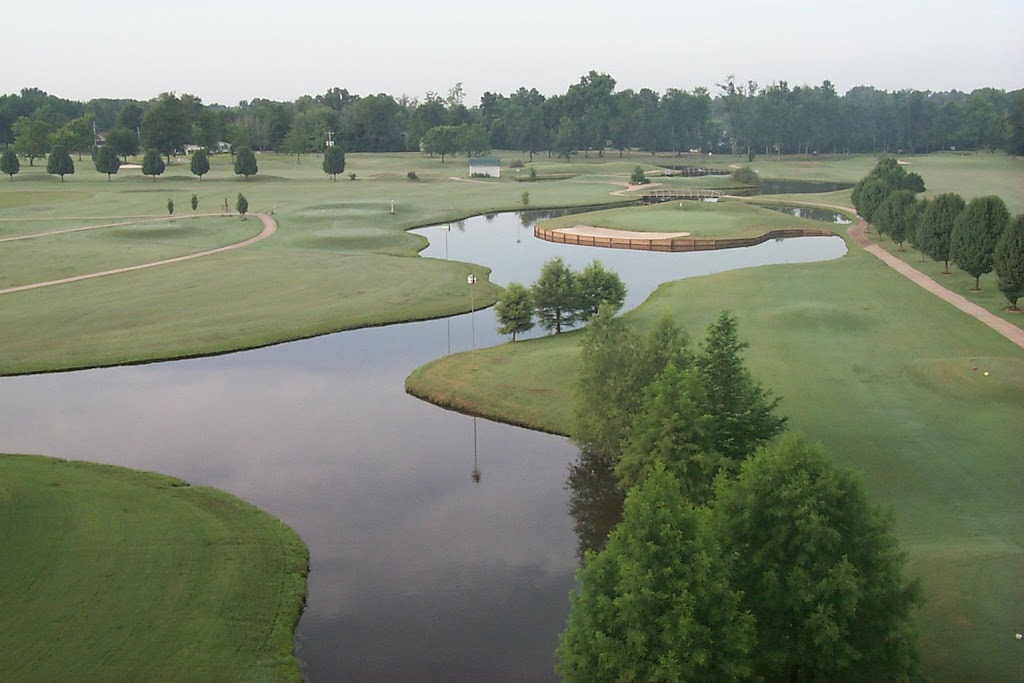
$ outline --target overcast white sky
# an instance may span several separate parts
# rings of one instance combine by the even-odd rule
[[[715,88],[727,75],[764,84],[782,79],[794,85],[832,80],[840,94],[859,84],[885,89],[970,90],[987,85],[1012,91],[1024,86],[1024,0],[864,0],[840,3],[827,0],[707,0],[585,1],[525,0],[179,0],[164,3],[117,0],[25,0],[7,3],[3,12],[3,61],[0,67],[0,94],[34,86],[66,98],[122,97],[148,99],[164,91],[195,94],[207,103],[232,104],[257,97],[286,101],[339,86],[359,95],[381,92],[419,97],[428,91],[446,93],[455,82],[463,82],[469,106],[486,90],[505,94],[525,85],[549,95],[559,93],[592,69],[612,75],[619,89]]]

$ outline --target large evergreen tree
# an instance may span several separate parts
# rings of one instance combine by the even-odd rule
[[[10,150],[5,150],[0,157],[0,173],[6,174],[10,176],[13,181],[13,176],[20,172],[20,163],[15,153]]]
[[[151,176],[155,182],[157,176],[162,174],[165,169],[164,161],[158,149],[148,149],[145,154],[141,165],[143,174]]]
[[[336,181],[337,174],[344,172],[345,166],[345,156],[344,152],[340,147],[334,146],[329,146],[324,150],[323,165],[323,169],[325,173],[331,175],[332,179]]]
[[[257,161],[253,152],[249,147],[243,146],[236,150],[234,162],[234,174],[241,175],[246,179],[250,176],[258,173]]]
[[[980,289],[980,276],[992,271],[995,246],[1010,220],[1010,215],[1003,200],[997,196],[991,195],[972,199],[958,216],[954,224],[950,239],[950,259],[960,268],[976,278],[974,290]]]
[[[199,177],[201,182],[203,176],[209,172],[210,168],[210,164],[208,156],[205,150],[200,149],[194,152],[190,160],[190,172]]]
[[[496,303],[495,312],[499,325],[499,334],[512,334],[512,341],[516,342],[516,335],[528,331],[534,327],[533,318],[534,308],[530,290],[518,282],[510,282]]]
[[[871,509],[859,483],[849,474],[836,469],[824,449],[791,434],[773,446],[760,450],[743,464],[736,479],[719,478],[712,514],[715,531],[724,551],[734,558],[734,588],[742,591],[741,609],[749,610],[755,618],[757,647],[753,649],[754,673],[758,680],[806,682],[823,681],[906,681],[916,673],[917,653],[910,611],[918,604],[919,586],[902,578],[903,560],[889,518]]]
[[[662,467],[656,466],[642,484],[628,492],[621,522],[611,534],[603,552],[588,555],[578,575],[578,588],[571,594],[572,608],[557,653],[556,669],[566,683],[602,681],[737,681],[750,676],[750,652],[754,647],[752,619],[739,608],[740,594],[730,587],[726,561],[708,526],[705,511],[696,509],[681,496],[678,481]]]
[[[60,175],[62,183],[64,180],[64,176],[74,174],[75,170],[74,163],[68,151],[65,147],[56,144],[51,150],[47,160],[47,173],[53,175]]]
[[[1003,233],[996,246],[993,258],[994,267],[998,280],[998,288],[1003,293],[1010,305],[1011,310],[1018,311],[1017,302],[1024,294],[1024,214],[1016,216]]]
[[[112,175],[117,173],[120,167],[121,163],[120,159],[116,151],[107,144],[98,148],[95,155],[94,163],[97,171],[108,175],[108,182]]]
[[[921,218],[921,222],[918,228],[918,242],[920,250],[935,261],[943,261],[945,265],[944,272],[948,274],[950,236],[956,219],[966,206],[964,200],[957,193],[944,193],[932,198]]]
[[[708,400],[707,413],[712,416],[708,426],[717,451],[734,462],[744,459],[756,449],[782,432],[787,420],[776,413],[780,400],[754,380],[742,361],[741,353],[749,344],[738,339],[738,320],[726,311],[722,311],[715,323],[708,326],[705,338],[696,357],[696,363]]]

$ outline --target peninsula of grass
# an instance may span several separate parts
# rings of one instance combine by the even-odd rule
[[[1024,436],[1020,409],[1024,402],[1024,352],[1003,337],[903,278],[870,255],[854,247],[846,257],[823,263],[761,267],[678,281],[664,285],[625,319],[641,330],[650,330],[663,315],[670,315],[697,340],[722,308],[731,310],[739,319],[741,337],[751,343],[745,358],[755,377],[784,398],[780,411],[790,417],[790,427],[826,444],[841,464],[860,471],[874,503],[892,510],[911,574],[922,578],[926,602],[918,618],[927,677],[937,681],[996,681],[1013,679],[1019,669],[1020,645],[1014,638],[1024,593],[1018,570],[1024,564],[1023,501],[1019,486],[1024,476]],[[556,433],[566,433],[571,425],[572,393],[580,333],[574,332],[477,351],[475,367],[469,354],[451,356],[417,369],[406,381],[410,393],[459,410]]]
[[[12,681],[102,680],[107,681],[205,680],[230,681],[301,681],[293,652],[293,631],[304,605],[308,555],[303,543],[289,527],[252,506],[217,489],[193,486],[172,477],[115,467],[33,456],[1,455],[0,460],[0,577],[0,679]]]
[[[602,210],[559,217],[539,222],[539,227],[549,230],[586,226],[625,231],[671,233],[687,232],[692,238],[715,239],[754,238],[776,230],[827,229],[827,225],[806,220],[744,202],[725,200],[713,203],[689,200],[679,200],[639,207],[628,207]]]

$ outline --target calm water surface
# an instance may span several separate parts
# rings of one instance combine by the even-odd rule
[[[567,510],[566,472],[577,452],[565,439],[458,415],[411,398],[403,392],[403,380],[415,367],[447,353],[468,350],[474,328],[478,347],[499,343],[492,312],[487,310],[448,319],[348,332],[225,356],[130,367],[0,379],[0,449],[116,464],[157,471],[230,491],[283,519],[301,535],[311,551],[308,604],[297,633],[297,652],[311,681],[553,680],[553,651],[569,607],[567,598],[576,565],[576,540]],[[504,214],[453,224],[447,235],[448,258],[492,266],[492,280],[533,282],[544,260],[558,254],[579,269],[595,257],[622,275],[629,288],[628,307],[636,306],[662,281],[753,265],[835,258],[846,252],[840,238],[803,238],[727,252],[665,254],[573,247],[535,240],[527,226],[533,218]],[[419,230],[432,241],[423,256],[445,258],[445,232],[441,226]]]

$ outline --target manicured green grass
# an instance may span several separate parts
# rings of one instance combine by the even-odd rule
[[[174,478],[116,467],[30,456],[0,455],[0,577],[0,679],[7,681],[272,681],[301,679],[292,652],[292,632],[304,603],[308,553],[291,528],[240,500],[215,489],[191,486]]]
[[[807,221],[751,204],[727,200],[714,203],[686,200],[656,204],[642,207],[630,207],[597,211],[550,219],[540,223],[541,227],[551,230],[582,225],[620,230],[648,232],[689,232],[691,236],[699,238],[731,238],[756,237],[773,230],[811,228],[819,227]]]
[[[191,194],[198,194],[200,213],[232,208],[239,191],[248,197],[251,212],[274,213],[280,230],[270,239],[245,249],[161,268],[3,296],[0,308],[0,375],[143,361],[224,352],[345,329],[446,315],[468,310],[464,291],[467,267],[484,279],[487,268],[417,257],[426,240],[405,231],[412,227],[453,220],[471,215],[521,207],[522,185],[507,177],[489,182],[465,182],[466,159],[449,159],[446,164],[419,154],[348,155],[346,172],[356,172],[358,180],[329,180],[316,156],[257,155],[261,172],[247,181],[232,175],[228,156],[214,157],[212,171],[202,182],[189,174],[186,160],[179,160],[155,181],[127,168],[111,181],[85,167],[63,184],[36,168],[24,168],[13,182],[0,183],[0,234],[8,236],[114,221],[117,217],[166,216],[166,200],[172,197],[180,215],[188,210]],[[11,284],[51,279],[54,272],[75,274],[148,260],[150,256],[200,251],[207,240],[231,242],[238,231],[259,231],[259,222],[224,222],[211,218],[214,232],[158,236],[160,231],[146,227],[147,240],[127,240],[128,230],[114,229],[22,242],[0,243],[1,272]],[[602,175],[565,182],[530,184],[531,208],[622,202],[609,192],[621,188]],[[492,303],[500,289],[488,284],[476,291],[479,305]],[[410,182],[405,176],[414,169],[421,180]],[[191,221],[183,214],[174,224],[180,226]],[[32,251],[31,258],[20,258],[18,251]]]
[[[697,339],[722,308],[738,315],[741,336],[752,344],[746,357],[755,376],[783,397],[782,411],[791,418],[791,427],[825,443],[840,463],[860,471],[873,501],[893,511],[912,574],[923,579],[926,602],[919,619],[925,668],[933,680],[1011,680],[1019,669],[1019,644],[1013,639],[1024,594],[1018,570],[1024,563],[1024,535],[1019,521],[1024,513],[1020,484],[1024,475],[1024,430],[1020,421],[1024,395],[1024,352],[1007,340],[911,283],[856,247],[847,257],[828,263],[763,267],[680,281],[663,286],[627,319],[641,329],[650,329],[663,314],[671,315]],[[477,369],[467,354],[453,356],[420,368],[406,382],[411,392],[460,409],[564,434],[571,420],[571,394],[579,335],[574,333],[477,351]]]

